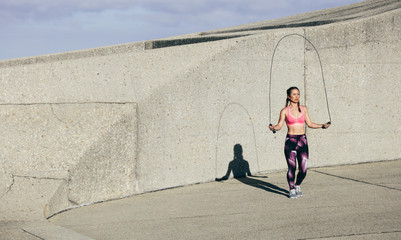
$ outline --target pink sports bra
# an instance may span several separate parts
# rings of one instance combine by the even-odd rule
[[[287,114],[286,121],[287,125],[302,124],[304,124],[305,120],[305,116],[303,108],[300,105],[301,113],[302,113],[300,117],[296,118],[292,117],[290,114],[289,105],[287,108]]]

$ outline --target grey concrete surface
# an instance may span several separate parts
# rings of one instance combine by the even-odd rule
[[[40,239],[53,240],[93,240],[93,239],[66,228],[52,224],[50,222],[43,220],[31,221],[1,221],[0,226],[0,239],[5,240],[36,240]]]
[[[308,106],[312,120],[317,123],[328,122],[328,118],[317,51],[322,61],[333,125],[327,130],[307,130],[313,167],[397,159],[401,158],[400,144],[401,118],[399,91],[401,87],[401,14],[400,1],[392,0],[369,1],[348,6],[303,14],[271,22],[262,22],[209,33],[198,33],[164,40],[179,39],[172,42],[147,43],[143,42],[37,57],[0,61],[0,127],[1,131],[0,182],[1,220],[29,221],[42,218],[70,208],[157,190],[211,181],[226,172],[226,166],[233,156],[232,149],[237,142],[243,146],[245,157],[253,173],[263,173],[285,169],[282,149],[285,130],[273,135],[268,132],[269,116],[271,110],[273,124],[284,104],[286,88],[294,85],[299,86],[303,97],[302,103]],[[315,45],[317,53],[303,37],[295,36],[286,38],[278,46],[271,73],[272,54],[278,41],[287,35],[295,33],[302,35]],[[273,93],[269,102],[268,90]],[[203,38],[191,42],[192,37]],[[270,73],[273,79],[269,89]]]
[[[221,182],[214,182],[143,194],[125,199],[88,206],[59,214],[50,219],[51,224],[57,225],[97,240],[126,239],[401,239],[401,160],[323,168],[309,169],[306,179],[302,186],[303,196],[297,199],[287,199],[287,183],[284,171],[243,179],[231,179]]]
[[[135,193],[136,141],[136,104],[132,103],[123,104],[103,103],[85,103],[80,104],[46,104],[7,106],[0,106],[0,132],[5,133],[0,136],[0,150],[1,166],[4,172],[0,177],[4,179],[0,187],[0,221],[42,219],[43,215],[48,216],[65,209],[105,200],[103,196],[125,197]]]
[[[65,228],[58,226],[45,226],[43,227],[38,227],[24,228],[23,230],[24,232],[40,239],[64,240],[93,240],[93,239]]]

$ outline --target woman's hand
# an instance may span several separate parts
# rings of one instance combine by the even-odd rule
[[[270,131],[273,131],[275,126],[277,125],[274,125],[270,124],[269,127]]]
[[[322,124],[322,128],[325,129],[330,128],[328,127],[332,124],[329,122],[328,123]]]

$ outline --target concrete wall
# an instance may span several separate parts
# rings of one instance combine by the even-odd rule
[[[310,166],[324,166],[393,159],[400,158],[401,109],[396,107],[401,101],[397,96],[400,89],[401,63],[401,10],[397,9],[386,13],[363,19],[315,27],[266,30],[247,36],[217,41],[145,50],[145,42],[32,59],[1,61],[0,89],[2,142],[0,200],[9,202],[29,191],[33,194],[32,208],[45,210],[45,217],[66,209],[92,203],[165,188],[210,181],[225,174],[229,163],[233,158],[233,146],[238,143],[243,147],[244,155],[253,173],[286,169],[283,153],[284,129],[274,135],[268,131],[269,117],[269,78],[272,53],[278,41],[287,34],[298,33],[308,38],[318,49],[323,66],[333,125],[329,130],[307,130],[310,147]],[[328,122],[328,116],[317,53],[302,37],[293,36],[284,39],[277,48],[272,73],[272,116],[274,124],[285,101],[285,90],[292,85],[298,86],[314,122],[319,123]],[[21,218],[21,207],[14,206],[5,216],[9,218]],[[28,184],[34,180],[36,188]]]
[[[0,146],[1,168],[0,208],[1,214],[0,220],[26,220],[34,218],[43,218],[43,214],[49,216],[64,209],[131,195],[136,193],[136,172],[137,131],[136,104],[132,103],[119,104],[111,103],[81,103],[77,104],[43,104],[21,105],[2,105],[0,109],[1,128],[1,142]]]

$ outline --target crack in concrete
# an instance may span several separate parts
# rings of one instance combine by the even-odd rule
[[[338,238],[343,237],[360,236],[370,235],[381,234],[397,233],[401,233],[401,231],[400,230],[396,230],[394,231],[390,231],[376,232],[362,233],[350,234],[338,235],[326,236],[310,238],[301,238],[296,240],[308,240],[321,239],[325,239]]]
[[[17,177],[31,179],[47,180],[67,180],[64,178],[60,178],[44,177],[29,176],[17,175],[13,175],[15,174],[11,175],[14,177],[12,178]]]
[[[13,186],[15,183],[15,179],[16,177],[30,179],[47,180],[59,180],[57,181],[67,180],[63,178],[57,178],[45,177],[27,176],[11,174],[12,178],[12,183],[7,187],[7,191],[3,194],[0,196],[0,200],[1,199],[11,191]]]
[[[7,190],[0,198],[1,199],[11,191],[11,189],[15,182],[15,178],[13,174],[12,177],[12,184],[11,182],[10,186],[7,187]]]
[[[76,202],[72,200],[67,196],[68,201],[74,205],[78,206],[81,205]]]
[[[117,105],[132,104],[136,104],[136,102],[125,101],[123,102],[98,102],[94,101],[94,102],[53,102],[37,103],[0,103],[0,106],[23,106],[42,105],[75,105],[94,104],[104,104]]]
[[[58,117],[55,113],[53,108],[53,104],[50,104],[51,111],[55,118],[59,121],[65,124],[65,127],[68,128],[68,126],[67,122],[64,121]]]
[[[40,237],[24,229],[21,229],[22,231],[30,235],[42,240],[47,240],[45,239]]]
[[[345,177],[332,174],[323,172],[316,170],[310,170],[321,174],[322,174],[338,178],[343,179],[360,183],[376,186],[389,189],[392,190],[401,191],[401,189],[390,187],[384,185],[372,183],[366,181],[354,179],[352,178]]]

